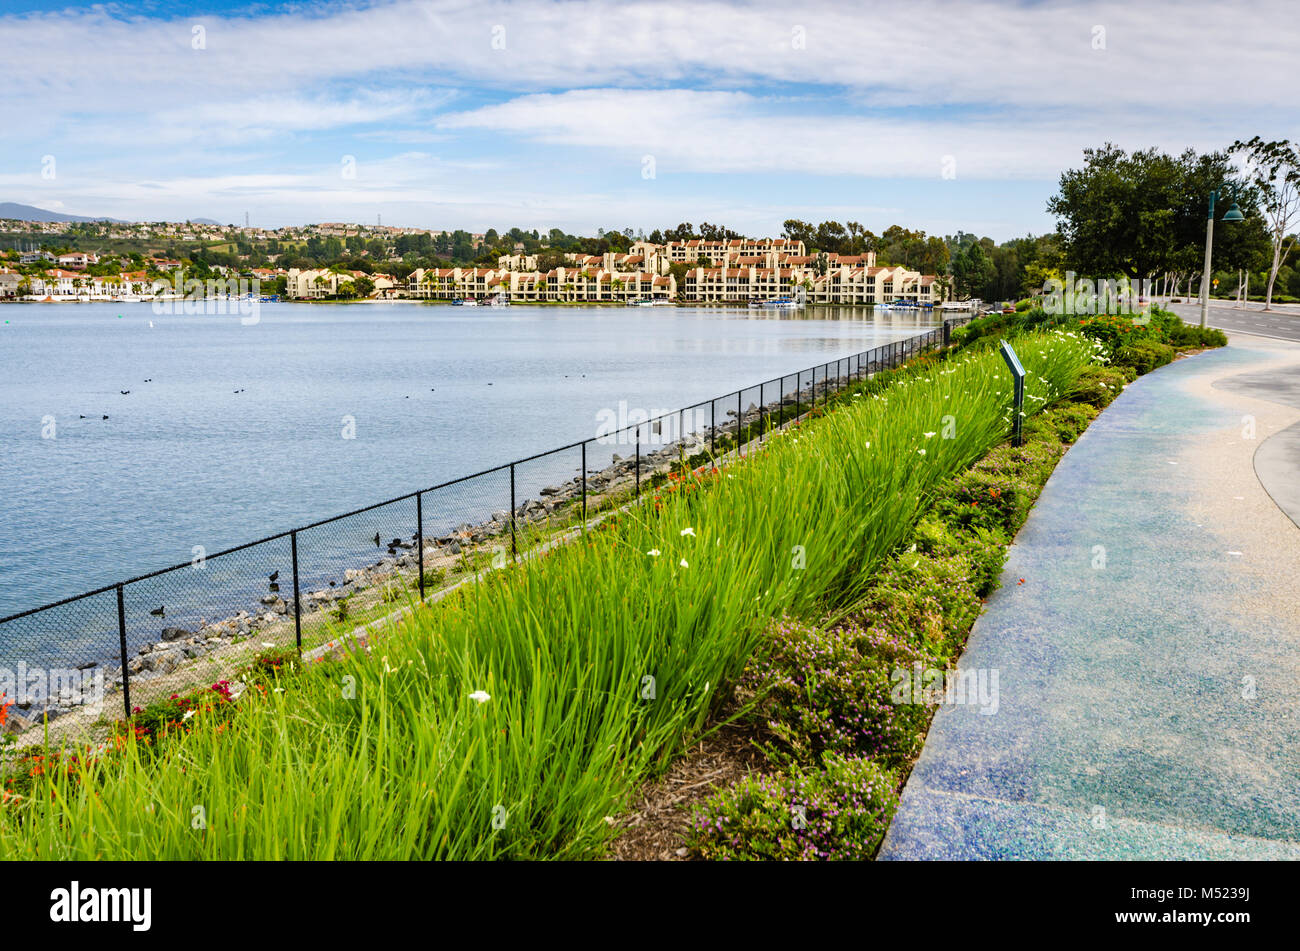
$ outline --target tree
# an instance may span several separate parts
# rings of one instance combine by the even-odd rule
[[[357,295],[364,298],[370,297],[375,292],[375,284],[372,278],[365,276],[360,276],[353,281],[351,286]]]
[[[1271,303],[1278,274],[1295,244],[1295,238],[1287,235],[1293,224],[1300,220],[1300,149],[1288,140],[1264,142],[1258,135],[1247,142],[1235,141],[1229,152],[1243,153],[1247,160],[1249,178],[1259,191],[1264,212],[1267,217],[1272,249],[1264,309],[1271,310]]]
[[[982,243],[976,241],[955,257],[952,262],[953,281],[957,295],[966,298],[984,295],[995,276],[995,266],[989,258]]]
[[[1059,193],[1048,201],[1047,210],[1058,217],[1058,230],[1067,266],[1081,273],[1096,276],[1125,275],[1135,280],[1170,271],[1196,270],[1203,253],[1206,209],[1209,193],[1227,184],[1249,219],[1254,206],[1255,188],[1236,179],[1226,153],[1199,155],[1189,149],[1176,158],[1154,149],[1129,153],[1109,143],[1099,149],[1084,149],[1085,167],[1062,173]],[[1215,241],[1218,261],[1240,267],[1257,254],[1262,231],[1258,222],[1224,229],[1222,242]]]
[[[783,224],[783,236],[792,241],[802,241],[807,245],[813,241],[816,229],[812,224],[796,219],[788,219]]]

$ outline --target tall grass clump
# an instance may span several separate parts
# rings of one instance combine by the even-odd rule
[[[639,781],[659,770],[705,723],[722,686],[737,679],[767,624],[783,616],[810,618],[850,608],[867,594],[871,573],[904,538],[939,486],[1007,436],[1010,424],[1010,375],[997,354],[982,352],[920,366],[878,392],[867,386],[825,417],[775,435],[763,453],[670,481],[578,542],[497,572],[413,616],[371,648],[249,688],[234,715],[208,728],[199,716],[147,754],[136,741],[70,769],[47,769],[0,810],[0,852],[23,858],[430,859],[585,857],[599,854],[612,833],[611,822]],[[1090,341],[1070,334],[1026,335],[1016,342],[1028,376],[1027,413],[1068,393],[1095,353]]]

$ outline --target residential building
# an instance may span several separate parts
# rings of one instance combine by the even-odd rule
[[[74,252],[58,256],[56,262],[60,268],[67,268],[81,271],[90,265],[99,264],[99,255],[92,253]]]

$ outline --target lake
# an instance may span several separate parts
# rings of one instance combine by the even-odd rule
[[[148,304],[87,303],[0,306],[0,507],[0,616],[190,559],[196,545],[211,552],[595,435],[601,418],[625,406],[653,413],[671,410],[907,336],[932,326],[924,313],[876,315],[868,308],[823,308],[793,318],[725,308],[526,307],[470,309],[409,303],[343,305],[263,304],[255,325],[233,316],[161,316]],[[534,483],[572,476],[570,459],[560,472],[535,474]],[[483,498],[480,509],[508,508],[507,500]],[[443,520],[470,521],[449,510]]]

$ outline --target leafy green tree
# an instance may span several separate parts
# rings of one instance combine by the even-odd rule
[[[1125,275],[1135,280],[1166,271],[1195,271],[1203,250],[1208,193],[1227,184],[1249,219],[1254,208],[1255,189],[1237,178],[1225,153],[1215,153],[1199,156],[1190,148],[1177,158],[1153,149],[1129,153],[1109,143],[1099,149],[1084,149],[1084,168],[1068,170],[1061,175],[1058,194],[1048,201],[1048,211],[1056,216],[1067,267],[1087,275]],[[1246,262],[1258,256],[1261,227],[1257,219],[1253,224],[1222,229],[1222,238],[1216,234],[1216,263]]]
[[[964,298],[975,297],[982,297],[987,294],[996,274],[995,266],[988,256],[982,243],[976,241],[955,257],[952,262],[953,281],[957,295]]]
[[[1229,151],[1244,155],[1247,160],[1248,175],[1261,195],[1261,205],[1267,220],[1272,252],[1265,299],[1265,310],[1270,310],[1275,285],[1279,272],[1296,243],[1295,237],[1287,235],[1292,226],[1300,221],[1300,149],[1288,140],[1266,141],[1256,136],[1247,142],[1236,141]]]

